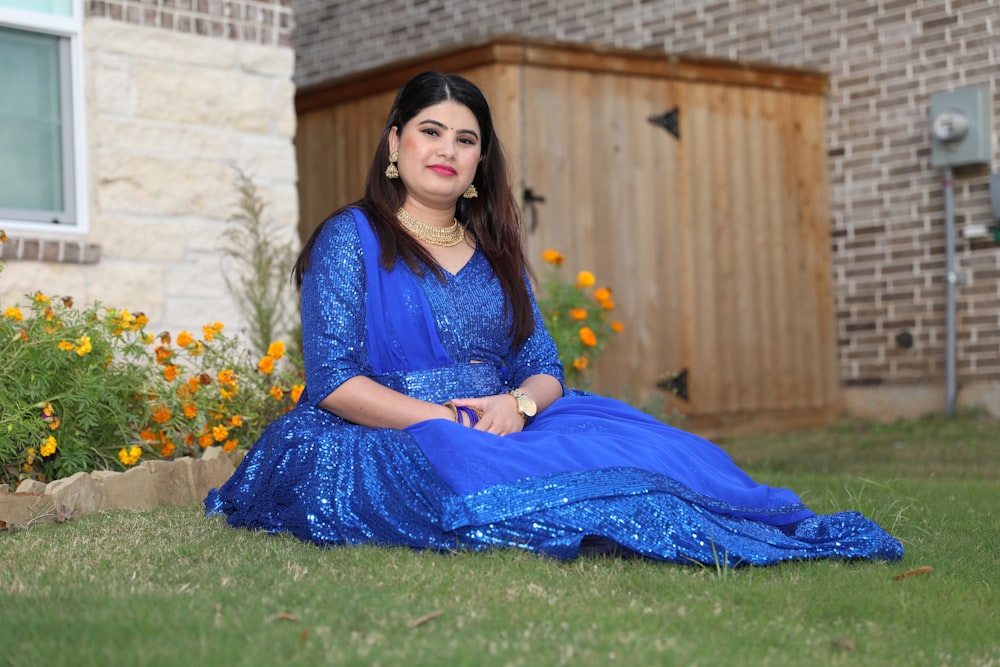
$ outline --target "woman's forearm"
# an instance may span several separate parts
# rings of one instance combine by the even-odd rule
[[[354,423],[377,428],[394,428],[401,429],[421,421],[437,418],[452,419],[452,414],[449,408],[410,397],[388,388],[365,376],[355,376],[342,384],[320,402],[319,406],[346,420]]]

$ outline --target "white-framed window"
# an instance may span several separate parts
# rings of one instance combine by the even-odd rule
[[[82,69],[82,0],[0,0],[0,227],[8,231],[27,231],[37,233],[81,233],[87,231],[87,187]]]

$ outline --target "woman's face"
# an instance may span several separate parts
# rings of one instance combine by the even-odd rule
[[[472,182],[481,156],[482,139],[476,116],[466,107],[450,100],[428,107],[417,113],[402,129],[393,126],[389,139],[389,151],[398,151],[398,169],[409,196],[427,205],[453,206]]]

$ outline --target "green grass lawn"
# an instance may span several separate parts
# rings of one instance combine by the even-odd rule
[[[219,518],[205,518],[197,507],[109,513],[0,536],[0,664],[34,666],[79,665],[587,665],[1000,665],[1000,436],[1000,425],[972,415],[883,426],[846,423],[824,431],[736,440],[721,443],[761,481],[793,487],[819,512],[857,508],[881,522],[903,541],[908,552],[900,564],[825,561],[729,570],[604,558],[559,562],[517,552],[441,554],[382,548],[318,548],[287,537],[231,529]],[[894,576],[925,565],[934,571],[897,581]]]

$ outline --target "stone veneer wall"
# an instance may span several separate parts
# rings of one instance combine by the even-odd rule
[[[86,3],[83,38],[89,178],[90,230],[86,235],[37,236],[18,231],[3,248],[7,266],[0,279],[0,298],[6,306],[35,290],[73,296],[78,304],[98,300],[108,306],[147,313],[151,330],[199,330],[202,324],[222,320],[231,331],[242,323],[225,285],[218,239],[236,205],[235,167],[252,178],[282,234],[275,241],[297,245],[298,200],[296,182],[293,53],[289,46],[292,21],[288,0],[90,0]]]
[[[806,3],[771,0],[718,0],[711,2],[623,0],[373,0],[362,3],[292,0],[295,13],[296,83],[309,85],[426,52],[501,33],[773,63],[825,71],[830,77],[828,153],[840,375],[850,411],[871,416],[907,415],[944,409],[944,214],[940,173],[930,165],[929,94],[963,86],[992,86],[995,138],[1000,135],[1000,4],[995,0],[812,0]],[[959,290],[958,323],[959,403],[986,405],[1000,415],[1000,245],[990,240],[968,242],[958,239],[958,267],[968,280]],[[991,224],[986,170],[965,170],[956,177],[955,209],[959,233],[968,224]],[[916,343],[909,350],[896,344],[897,334],[909,332]],[[995,147],[992,170],[1000,168]]]

